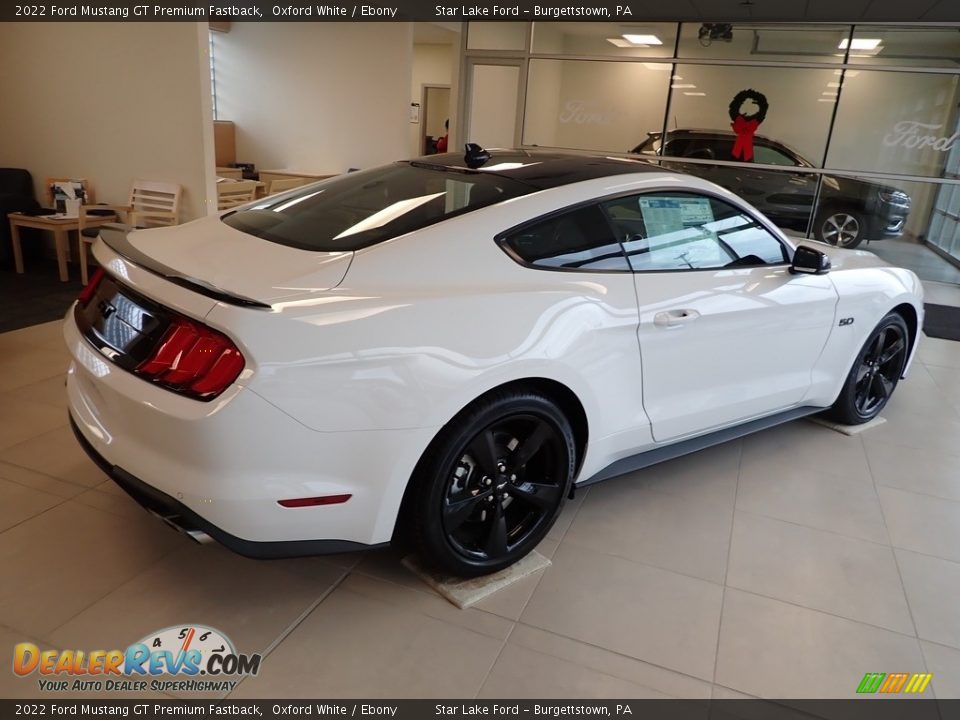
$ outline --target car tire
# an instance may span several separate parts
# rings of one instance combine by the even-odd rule
[[[414,538],[423,562],[443,573],[461,577],[474,577],[502,570],[531,552],[554,525],[569,492],[576,463],[576,445],[570,423],[556,403],[538,392],[520,390],[499,392],[486,396],[463,411],[438,434],[415,471],[412,508]]]
[[[817,240],[844,249],[853,249],[860,245],[864,239],[868,228],[867,219],[862,211],[838,207],[828,209],[819,215],[816,221],[814,233]]]
[[[850,425],[862,424],[875,418],[883,409],[896,387],[906,363],[910,344],[909,330],[903,317],[897,313],[890,313],[884,317],[867,339],[853,364],[838,398],[829,412],[830,417],[838,422]]]

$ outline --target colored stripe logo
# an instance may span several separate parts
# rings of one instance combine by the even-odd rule
[[[924,692],[932,679],[932,673],[866,673],[855,691],[859,694],[895,694],[902,693],[919,694]]]

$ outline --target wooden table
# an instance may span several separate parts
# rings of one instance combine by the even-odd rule
[[[338,173],[329,172],[325,173],[301,172],[295,170],[283,169],[275,169],[271,170],[263,170],[259,171],[259,177],[261,182],[268,183],[273,180],[279,179],[298,178],[304,178],[308,179],[312,182],[330,178],[338,174]]]
[[[8,213],[16,272],[21,274],[24,272],[23,257],[19,232],[20,227],[33,228],[49,231],[54,234],[60,280],[64,282],[69,280],[67,261],[69,232],[79,230],[79,217],[45,216],[32,216],[19,213]],[[88,217],[85,223],[85,227],[95,227],[116,221],[116,215]]]

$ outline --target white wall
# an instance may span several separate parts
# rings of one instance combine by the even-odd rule
[[[408,156],[410,146],[408,114],[412,67],[412,28],[410,23],[238,23],[233,24],[230,32],[214,34],[218,118],[236,123],[237,162],[254,162],[258,169],[289,169],[307,172],[345,172],[349,167],[366,168]]]
[[[466,123],[466,142],[478,144],[486,148],[510,148],[515,146],[515,134],[520,68],[516,66],[504,65],[486,65],[478,63],[473,66],[470,84],[471,94],[469,101],[469,116]]]
[[[529,68],[523,122],[522,143],[526,145],[536,145],[546,147],[558,147],[557,134],[564,62],[533,62]],[[563,23],[535,23],[533,39],[535,51],[543,53],[559,53],[564,51],[563,40],[564,36],[560,27]]]
[[[659,130],[662,126],[670,75],[669,65],[663,65],[664,70],[650,69],[640,63],[626,63],[531,59],[527,96],[524,144],[625,153],[642,141],[649,130]]]
[[[459,45],[445,44],[422,44],[418,43],[413,45],[413,57],[410,103],[422,103],[422,89],[424,85],[453,85],[454,71],[454,53],[459,54]],[[421,112],[421,119],[419,123],[409,123],[409,154],[417,156],[422,154],[421,139],[425,133],[435,134],[424,124],[426,120]],[[440,131],[443,127],[443,120],[451,116],[453,102],[440,121]]]
[[[955,131],[953,116],[957,109],[959,77],[955,75],[869,71],[848,71],[836,117],[827,165],[840,168],[909,174],[941,176],[947,157],[946,152],[926,144],[921,145],[915,136],[950,137]],[[920,123],[929,127],[904,125],[899,133],[895,129],[899,123]],[[914,127],[912,132],[907,132],[906,127]]]
[[[42,184],[45,177],[83,177],[89,179],[100,202],[126,203],[133,178],[179,183],[184,189],[181,219],[191,219],[206,214],[207,180],[213,176],[212,129],[210,119],[210,91],[205,24],[193,23],[0,23],[0,97],[4,98],[0,119],[0,166],[26,168],[33,175],[38,199],[43,200]]]

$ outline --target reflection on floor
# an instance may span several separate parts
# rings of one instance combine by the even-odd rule
[[[960,286],[957,285],[924,280],[922,283],[924,288],[925,302],[943,305],[956,306],[960,306]]]
[[[230,697],[692,697],[852,697],[865,672],[933,672],[926,698],[960,696],[960,343],[927,339],[921,344],[917,361],[884,414],[888,422],[853,438],[802,420],[592,487],[569,504],[539,551],[553,559],[552,566],[461,612],[410,575],[393,551],[281,561],[251,561],[212,545],[200,546],[172,532],[129,500],[83,455],[66,424],[63,369],[68,361],[57,322],[0,334],[0,649],[29,640],[43,647],[86,649],[122,648],[155,630],[187,622],[205,623],[229,634],[240,652],[265,652],[259,675],[242,681]],[[36,675],[24,680],[0,671],[0,697],[37,697]]]
[[[932,281],[944,283],[960,284],[960,269],[924,245],[902,238],[894,238],[862,244],[861,248],[871,251],[891,264],[912,269],[923,281]]]

